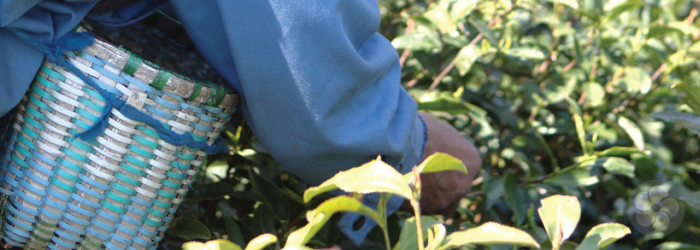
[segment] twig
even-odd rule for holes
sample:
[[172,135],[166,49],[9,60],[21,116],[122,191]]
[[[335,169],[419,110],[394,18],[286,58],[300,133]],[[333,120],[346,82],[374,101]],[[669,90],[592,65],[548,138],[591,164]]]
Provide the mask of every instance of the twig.
[[[402,70],[407,58],[411,52],[411,50],[409,49],[405,49],[403,52],[401,57],[400,58],[400,64]],[[414,28],[415,28],[415,24],[413,20],[412,19],[408,19],[407,24],[407,28],[405,34],[410,34],[412,33]]]
[[[440,82],[443,77],[453,69],[456,64],[458,57],[455,57],[448,65],[438,76],[433,82],[430,86],[426,93],[427,94],[431,92]],[[497,24],[511,13],[514,9],[515,4],[511,4],[506,11],[502,16],[504,18],[498,17],[494,18],[488,25],[489,29],[490,28]],[[469,46],[474,45],[483,39],[483,34],[479,34],[475,39],[470,42]]]

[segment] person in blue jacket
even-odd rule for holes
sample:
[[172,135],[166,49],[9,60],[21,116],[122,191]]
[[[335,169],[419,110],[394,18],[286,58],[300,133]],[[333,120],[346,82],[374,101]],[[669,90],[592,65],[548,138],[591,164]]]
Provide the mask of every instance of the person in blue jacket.
[[[288,172],[296,175],[311,185],[318,185],[338,172],[361,165],[381,155],[385,161],[405,174],[423,159],[435,152],[445,152],[463,160],[470,175],[450,172],[423,175],[422,209],[425,214],[453,211],[458,200],[466,194],[481,165],[481,159],[476,149],[451,126],[428,115],[418,113],[416,103],[400,84],[400,67],[397,52],[388,40],[378,33],[380,15],[377,0],[84,0],[0,0],[0,116],[6,114],[21,100],[45,56],[9,30],[14,29],[23,31],[39,42],[53,41],[68,33],[85,17],[105,25],[122,26],[136,22],[169,4],[202,55],[242,97],[241,108],[248,124],[260,142]],[[359,215],[348,213],[341,220],[339,226],[358,246],[377,222],[368,219],[359,229],[352,226]],[[394,196],[389,205],[389,213],[395,212],[402,203],[402,198]],[[376,197],[369,196],[364,201],[371,206],[376,203]]]

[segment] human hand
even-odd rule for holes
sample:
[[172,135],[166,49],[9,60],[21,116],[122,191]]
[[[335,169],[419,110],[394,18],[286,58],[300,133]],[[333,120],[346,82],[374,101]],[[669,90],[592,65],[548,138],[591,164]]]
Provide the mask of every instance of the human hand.
[[[437,152],[446,153],[461,160],[467,168],[468,175],[458,171],[448,171],[420,174],[422,185],[420,205],[422,214],[438,214],[451,215],[455,212],[461,198],[465,196],[471,188],[472,182],[479,171],[481,167],[481,158],[476,148],[453,127],[445,122],[441,121],[426,113],[419,113],[425,122],[428,130],[428,136],[423,154],[423,160],[429,156]],[[412,211],[409,201],[405,201],[402,205],[401,210],[408,211]]]

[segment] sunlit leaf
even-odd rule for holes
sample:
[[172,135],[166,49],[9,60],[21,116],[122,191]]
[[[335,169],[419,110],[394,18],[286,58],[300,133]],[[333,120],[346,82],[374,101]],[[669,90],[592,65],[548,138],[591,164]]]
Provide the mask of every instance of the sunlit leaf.
[[579,221],[581,214],[581,207],[576,196],[570,196],[554,195],[541,200],[542,206],[537,210],[540,216],[554,249],[558,249],[559,246],[571,236]]
[[[399,237],[399,241],[397,243],[392,250],[414,250],[418,249],[417,240],[417,229],[416,224],[415,217],[406,219],[405,221]],[[427,230],[435,225],[440,224],[437,220],[429,216],[421,216],[421,223],[423,240],[427,240]]]
[[598,83],[594,82],[588,82],[582,85],[583,90],[586,95],[586,102],[589,106],[594,107],[596,107],[603,103],[603,101],[605,97],[605,91],[602,86]]
[[614,223],[604,223],[598,225],[594,227],[588,232],[586,236],[577,249],[578,250],[601,249],[614,242],[631,233],[630,229],[622,224]]
[[548,0],[549,2],[556,3],[560,3],[566,5],[575,10],[579,8],[579,5],[577,1],[575,0]]
[[438,1],[437,4],[422,15],[428,20],[436,27],[440,29],[442,33],[448,33],[453,31],[457,28],[455,22],[452,22],[448,11],[449,5],[449,1]]
[[441,48],[441,44],[437,41],[429,34],[411,33],[412,34],[407,34],[396,37],[392,42],[392,45],[397,49],[406,49],[417,50],[432,51]]
[[644,94],[648,93],[652,85],[651,77],[646,71],[640,68],[636,67],[626,67],[624,76],[618,84],[629,93],[640,93]]
[[440,249],[449,249],[450,247],[454,247],[466,245],[485,245],[500,244],[521,246],[539,248],[540,246],[529,234],[519,229],[503,225],[493,222],[486,222],[480,226],[462,231],[455,232],[447,236],[447,242]]
[[639,127],[632,121],[626,118],[627,117],[620,116],[618,119],[618,123],[632,140],[635,146],[640,150],[644,150],[644,138]]
[[329,220],[333,214],[340,212],[352,212],[362,214],[371,218],[377,222],[380,227],[385,227],[382,217],[378,212],[366,206],[356,199],[346,196],[337,196],[326,201],[313,210],[307,211],[306,216],[309,223],[303,227],[293,232],[289,235],[285,244],[285,247],[297,245],[305,245],[318,231]]
[[615,19],[616,18],[621,14],[627,11],[629,11],[640,7],[644,4],[640,1],[634,0],[630,1],[623,3],[616,6],[610,10],[609,11],[606,18],[609,20]]
[[455,65],[459,71],[460,75],[464,75],[468,73],[474,63],[481,55],[481,51],[477,45],[469,45],[462,48],[459,52],[457,56]]
[[474,0],[459,0],[452,5],[450,9],[450,20],[452,23],[456,23],[458,21],[462,18],[470,14],[476,7],[479,2],[480,1]]
[[179,218],[174,220],[170,228],[166,232],[167,234],[175,236],[182,238],[186,240],[203,239],[211,239],[211,233],[207,226],[198,220],[195,219]]
[[420,173],[428,173],[446,171],[459,171],[465,174],[468,174],[467,170],[464,164],[461,160],[449,155],[449,154],[438,152],[430,156],[425,159],[418,167]]
[[595,152],[595,155],[602,157],[609,156],[628,156],[631,154],[635,153],[639,153],[641,152],[639,149],[631,147],[614,147],[601,151]]
[[634,174],[635,166],[625,159],[617,157],[609,157],[603,164],[603,168],[610,172],[623,175],[634,179]]
[[592,168],[596,163],[596,159],[590,159],[592,160],[587,160],[578,164],[564,169],[549,176],[544,182],[550,184],[560,186],[568,186],[572,187],[579,186],[589,186],[598,183],[598,178],[590,172]]
[[432,231],[433,235],[432,240],[430,239],[429,238],[428,249],[437,249],[441,246],[442,246],[445,239],[446,233],[446,229],[444,225],[440,223],[434,225]]
[[197,242],[187,242],[183,244],[182,249],[185,250],[242,250],[242,248],[236,244],[224,239],[215,240],[209,241],[205,243]]
[[668,241],[658,245],[658,249],[669,250],[700,250],[700,246],[696,246],[696,245],[679,242]]
[[546,58],[545,54],[540,50],[536,48],[529,48],[519,47],[517,48],[512,48],[505,52],[508,55],[516,57],[529,59],[536,60],[542,60]]
[[425,110],[446,112],[452,114],[469,114],[469,109],[468,105],[460,100],[460,99],[446,93],[438,93],[432,92],[428,94],[421,96],[417,101],[419,110]]
[[363,194],[381,192],[393,194],[412,200],[412,192],[409,186],[404,180],[402,175],[392,167],[378,159],[372,161],[361,166],[346,171],[342,171],[320,185],[316,187],[312,187],[306,190],[304,194],[304,201],[308,202],[314,197],[322,193],[338,189],[348,192],[363,193]]
[[245,250],[261,250],[270,245],[277,242],[277,238],[275,235],[271,234],[262,234],[251,240],[246,247]]

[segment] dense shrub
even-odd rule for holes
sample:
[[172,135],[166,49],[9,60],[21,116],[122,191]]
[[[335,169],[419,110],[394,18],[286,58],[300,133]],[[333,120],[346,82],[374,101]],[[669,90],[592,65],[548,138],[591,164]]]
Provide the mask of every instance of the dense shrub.
[[[433,217],[443,223],[446,234],[494,222],[527,231],[543,248],[551,247],[546,226],[537,210],[545,197],[576,197],[580,205],[580,220],[563,249],[581,243],[591,228],[602,223],[618,223],[629,228],[630,233],[606,248],[611,249],[700,249],[700,201],[698,177],[700,150],[696,133],[700,132],[700,63],[700,25],[698,0],[580,0],[504,0],[488,1],[466,0],[397,0],[380,2],[382,18],[381,33],[391,40],[401,56],[404,86],[419,103],[419,107],[452,124],[476,145],[485,162],[470,194],[462,200],[457,214],[453,218]],[[278,238],[268,249],[282,248],[291,233],[307,224],[306,211],[317,207],[325,198],[319,197],[306,204],[302,197],[307,185],[283,171],[256,141],[247,127],[231,127],[225,132],[233,151],[228,155],[211,156],[199,176],[179,213],[180,217],[166,235],[161,248],[174,249],[191,240],[227,239],[243,247],[259,234],[270,233]],[[339,245],[344,249],[357,249],[335,226],[340,216],[334,215],[306,245],[315,248]],[[415,225],[411,214],[400,212],[387,218],[386,226],[392,247],[401,237],[402,225]],[[377,227],[360,249],[386,249],[381,228]],[[635,217],[638,209],[667,214],[651,218],[659,223],[646,228],[642,217]],[[674,200],[678,208],[674,214],[667,206],[655,207],[650,203]],[[512,249],[512,246],[492,245],[492,249]]]

